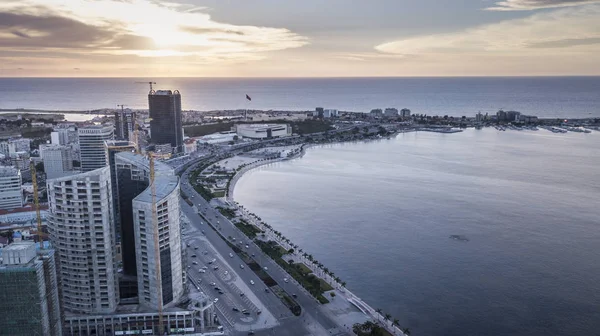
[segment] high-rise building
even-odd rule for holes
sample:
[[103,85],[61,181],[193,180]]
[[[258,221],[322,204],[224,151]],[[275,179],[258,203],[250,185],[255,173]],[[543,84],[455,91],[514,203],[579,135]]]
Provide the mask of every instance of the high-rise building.
[[110,171],[109,166],[96,170],[50,180],[47,183],[49,210],[47,225],[51,242],[56,251],[58,275],[61,282],[61,297],[64,310],[75,314],[103,314],[115,312],[119,299],[115,237],[113,223],[113,213]]
[[117,243],[119,243],[121,235],[120,232],[120,215],[118,199],[117,180],[115,160],[115,154],[121,152],[135,152],[135,144],[128,141],[114,140],[105,141],[106,158],[107,160],[106,164],[110,167],[111,173],[111,182],[113,202],[114,211],[113,212],[116,236],[117,238]]
[[400,112],[401,117],[410,117],[411,113],[411,110],[407,108],[403,108]]
[[105,141],[113,139],[113,128],[109,126],[89,126],[87,127],[79,128],[78,131],[81,165],[81,170],[85,172],[101,168],[106,166],[106,158]]
[[20,170],[13,167],[0,167],[0,209],[5,210],[23,207],[22,179]]
[[25,241],[10,244],[2,250],[2,262],[0,266],[0,334],[15,336],[62,336],[62,322],[58,291],[54,251],[49,249],[43,249],[36,252],[36,243]]
[[115,139],[120,140],[129,140],[134,141],[133,136],[135,125],[136,113],[128,109],[126,110],[117,110],[114,115],[115,119]]
[[149,103],[149,116],[151,119],[150,125],[151,139],[153,144],[170,144],[174,153],[183,153],[183,135],[181,109],[181,96],[179,91],[162,90],[152,91],[148,94]]
[[61,177],[73,173],[73,154],[70,146],[58,145],[40,145],[40,156],[42,160],[47,179],[51,179]]
[[[152,189],[150,185],[150,161],[141,155],[127,152],[117,153],[115,159],[118,186],[122,240],[123,274],[137,277],[138,300],[141,305],[155,310],[161,299],[164,307],[172,306],[179,302],[184,294],[185,278],[185,271],[182,264],[182,254],[180,228],[179,179],[172,168],[160,162],[155,162],[155,180],[154,178],[157,217],[154,223],[153,216]],[[160,232],[158,239],[159,245],[155,246],[155,232]]]

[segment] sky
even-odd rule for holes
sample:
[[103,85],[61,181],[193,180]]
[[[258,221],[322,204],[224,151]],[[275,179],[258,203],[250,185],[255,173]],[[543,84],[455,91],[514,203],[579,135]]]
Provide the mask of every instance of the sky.
[[168,0],[0,0],[0,77],[351,77],[374,76],[513,76],[600,75],[600,0]]

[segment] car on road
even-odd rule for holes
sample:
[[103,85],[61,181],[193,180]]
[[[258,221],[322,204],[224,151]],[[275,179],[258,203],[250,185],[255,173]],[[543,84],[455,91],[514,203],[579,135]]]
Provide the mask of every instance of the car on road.
[[288,283],[289,282],[288,278],[285,278],[283,279],[285,283]]
[[255,254],[253,253],[250,255],[253,257],[255,257]]
[[244,293],[240,293],[240,296],[243,297],[246,295]]
[[293,298],[297,298],[297,296],[295,293],[293,294],[292,295]]
[[217,284],[213,282],[209,284],[212,286],[215,286]]
[[224,292],[222,291],[217,292],[220,294],[224,294]]
[[229,253],[229,255],[232,259],[233,258],[233,254],[231,253]]
[[191,257],[194,258],[196,257],[196,254],[192,254]]
[[198,249],[197,245],[195,248],[194,246],[194,250],[197,250]]
[[232,310],[238,312],[239,312],[239,309],[237,307],[233,307]]
[[208,264],[212,264],[213,263],[212,259],[211,261],[208,261]]
[[250,284],[254,285],[254,281],[252,280],[250,280]]
[[244,265],[240,265],[240,268],[243,269],[245,268]]
[[248,311],[242,313],[245,315],[250,315],[250,312],[246,312]]
[[195,265],[198,265],[198,262],[197,261],[193,261],[194,266]]
[[228,275],[228,271],[226,271],[225,270],[224,275]]
[[202,273],[206,273],[206,270],[203,269],[199,269],[199,272]]
[[213,302],[215,303],[218,302],[218,298],[215,298]]
[[245,248],[248,249],[250,247],[247,245],[245,245]]
[[206,266],[202,266],[202,269],[206,270],[209,268]]
[[217,266],[213,267],[213,270],[218,270],[219,268],[220,267]]

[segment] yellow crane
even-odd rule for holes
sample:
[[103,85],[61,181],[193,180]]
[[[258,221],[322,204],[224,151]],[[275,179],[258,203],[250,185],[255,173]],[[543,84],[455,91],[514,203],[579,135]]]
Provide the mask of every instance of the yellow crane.
[[30,170],[32,177],[33,193],[34,205],[36,213],[37,223],[37,230],[38,240],[40,244],[40,249],[44,249],[43,239],[42,226],[42,221],[40,211],[37,180],[36,171],[33,161],[30,161]]
[[160,251],[159,226],[157,212],[156,187],[155,184],[155,170],[153,152],[149,152],[150,180],[152,203],[152,224],[154,228],[155,261],[156,267],[157,286],[158,298],[157,303],[158,301],[158,317],[159,335],[163,334],[165,329],[163,325],[163,308],[162,289],[161,268]]

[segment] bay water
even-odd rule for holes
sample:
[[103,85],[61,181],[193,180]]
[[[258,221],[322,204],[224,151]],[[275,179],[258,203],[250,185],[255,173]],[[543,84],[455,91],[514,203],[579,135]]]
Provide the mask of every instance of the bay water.
[[[401,134],[392,139],[365,143],[334,144],[309,149],[304,157],[255,169],[244,175],[235,187],[234,198],[297,244],[348,283],[348,288],[372,306],[390,314],[416,335],[594,335],[600,328],[600,175],[600,132],[556,134],[544,130],[499,132],[492,128],[452,134],[414,132]],[[450,239],[455,234],[467,240]]]

